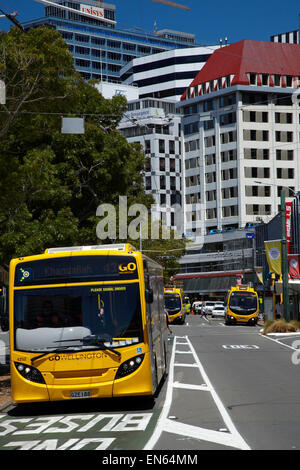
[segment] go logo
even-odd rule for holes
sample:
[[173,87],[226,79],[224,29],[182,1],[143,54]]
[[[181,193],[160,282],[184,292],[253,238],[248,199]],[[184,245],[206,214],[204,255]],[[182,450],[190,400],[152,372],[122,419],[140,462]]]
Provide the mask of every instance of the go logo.
[[135,271],[137,267],[135,263],[131,262],[126,265],[122,264],[119,265],[119,271],[125,273],[131,273]]

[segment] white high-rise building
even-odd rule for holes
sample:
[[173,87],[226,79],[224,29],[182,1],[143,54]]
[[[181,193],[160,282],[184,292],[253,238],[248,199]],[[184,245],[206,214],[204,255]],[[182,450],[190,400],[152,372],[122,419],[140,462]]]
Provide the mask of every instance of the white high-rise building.
[[300,151],[299,147],[300,131],[300,45],[246,40],[216,50],[183,95],[178,106],[182,115],[182,129],[184,136],[184,162],[183,171],[185,232],[204,236],[204,245],[181,259],[181,274],[175,277],[183,281],[185,292],[200,292],[210,295],[218,290],[225,292],[236,277],[253,274],[253,232],[247,228],[257,222],[268,221],[280,211],[280,193],[284,190],[289,201],[300,188]]
[[180,139],[180,116],[176,113],[174,101],[144,98],[144,99],[130,101],[128,105],[128,111],[124,116],[118,128],[122,134],[130,142],[138,142],[144,150],[146,159],[145,168],[145,185],[146,193],[152,194],[157,207],[153,214],[153,219],[164,222],[169,228],[176,229],[181,234],[183,221],[182,204],[182,150]]
[[213,46],[205,46],[189,47],[181,49],[176,49],[133,59],[121,69],[120,76],[123,83],[130,85],[134,85],[138,87],[140,98],[150,97],[155,98],[164,98],[179,101],[182,95],[191,82],[202,68],[212,53],[221,46],[211,45]]

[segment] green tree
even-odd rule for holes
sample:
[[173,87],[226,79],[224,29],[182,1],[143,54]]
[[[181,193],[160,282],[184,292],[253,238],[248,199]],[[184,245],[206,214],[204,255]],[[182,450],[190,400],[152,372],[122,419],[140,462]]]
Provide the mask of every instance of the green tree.
[[[144,164],[144,156],[138,147],[128,143],[115,128],[128,106],[123,96],[106,101],[92,84],[84,82],[73,66],[73,59],[59,33],[47,27],[42,27],[23,33],[12,27],[9,33],[1,33],[0,60],[0,79],[6,83],[7,97],[6,105],[0,106],[0,262],[7,264],[12,256],[22,256],[43,251],[48,246],[76,244],[98,243],[96,235],[96,210],[98,205],[104,202],[116,203],[120,193],[128,196],[133,200],[145,200],[141,174]],[[61,135],[61,116],[83,116],[85,121],[85,133],[81,135]]]

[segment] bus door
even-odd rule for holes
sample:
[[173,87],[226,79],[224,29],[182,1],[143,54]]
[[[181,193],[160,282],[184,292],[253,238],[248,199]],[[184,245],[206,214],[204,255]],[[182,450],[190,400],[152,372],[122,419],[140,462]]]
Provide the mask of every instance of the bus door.
[[153,392],[156,388],[158,383],[157,374],[157,366],[155,346],[155,310],[154,297],[152,287],[150,283],[150,278],[149,273],[145,271],[144,275],[145,279],[145,293],[146,313],[146,317],[148,338],[150,359],[151,363],[152,378],[152,382]]

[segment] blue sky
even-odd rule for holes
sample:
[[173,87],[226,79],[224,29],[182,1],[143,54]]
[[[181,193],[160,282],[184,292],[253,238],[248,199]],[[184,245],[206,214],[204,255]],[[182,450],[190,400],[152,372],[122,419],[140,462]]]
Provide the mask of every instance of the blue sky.
[[[110,0],[106,2],[116,5],[117,19],[120,27],[136,27],[152,32],[155,20],[159,29],[170,29],[187,32],[194,33],[198,44],[217,44],[220,38],[227,36],[230,43],[245,39],[250,39],[268,41],[271,35],[299,29],[298,16],[300,9],[299,0],[290,0],[285,4],[280,0],[253,0],[246,2],[239,0],[173,0],[190,7],[190,12],[156,3],[151,0]],[[0,0],[0,8],[7,12],[18,11],[18,18],[21,22],[34,18],[43,17],[44,6],[34,0]],[[0,29],[9,29],[10,25],[8,20],[0,18]]]

